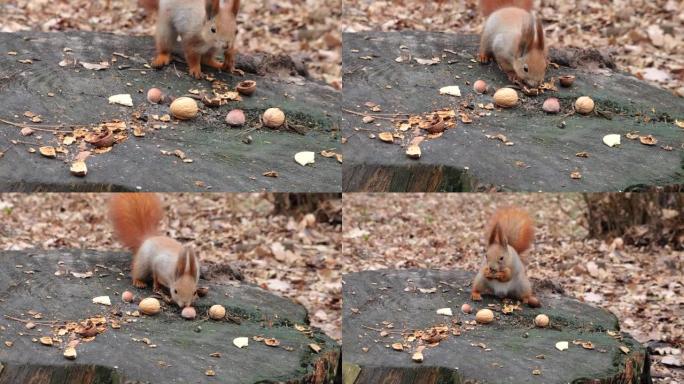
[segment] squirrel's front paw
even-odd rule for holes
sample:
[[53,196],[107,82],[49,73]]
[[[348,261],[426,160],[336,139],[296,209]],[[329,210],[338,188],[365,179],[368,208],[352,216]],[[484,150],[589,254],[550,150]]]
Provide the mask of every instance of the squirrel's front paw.
[[189,70],[189,74],[196,79],[200,79],[202,77],[202,73],[200,68],[190,68]]
[[481,301],[482,299],[482,298],[479,292],[471,292],[471,299],[474,301]]
[[146,288],[147,286],[147,285],[144,281],[136,279],[133,280],[133,285],[138,288]]

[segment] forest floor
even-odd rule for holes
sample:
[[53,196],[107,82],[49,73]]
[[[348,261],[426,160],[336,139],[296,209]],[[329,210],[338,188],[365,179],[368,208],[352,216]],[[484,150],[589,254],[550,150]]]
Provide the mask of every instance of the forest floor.
[[[242,272],[246,282],[258,285],[277,295],[293,299],[308,309],[312,324],[318,327],[335,340],[341,340],[341,226],[324,223],[312,223],[304,216],[271,215],[273,204],[266,194],[194,194],[161,194],[166,209],[162,229],[166,235],[196,247],[202,261],[225,263]],[[120,250],[124,247],[114,239],[111,226],[107,218],[107,194],[1,194],[0,199],[0,250],[47,249],[75,248],[107,251]]]
[[[574,47],[595,49],[613,54],[619,69],[626,71],[657,86],[684,97],[684,2],[680,0],[619,0],[607,1],[585,0],[574,1],[560,0],[536,0],[535,5],[542,17],[548,42],[551,48]],[[483,21],[477,10],[478,0],[440,0],[427,2],[411,0],[344,0],[342,23],[344,32],[417,30],[458,33],[481,33]]]
[[[684,252],[660,247],[611,246],[618,243],[587,238],[584,198],[579,194],[392,194],[367,194],[357,193],[344,196],[343,257],[341,264],[346,272],[391,268],[425,268],[446,269],[459,268],[475,272],[479,267],[484,253],[483,234],[485,224],[496,206],[519,205],[533,213],[536,223],[535,243],[529,255],[528,275],[539,281],[548,281],[560,284],[568,295],[611,311],[619,318],[622,330],[628,332],[642,343],[658,340],[681,350],[684,345],[684,319],[681,314],[684,303]],[[663,363],[682,363],[681,352],[662,361],[663,356],[655,356],[651,372],[659,383],[684,383],[684,370]]]
[[[339,25],[341,14],[341,0],[295,0],[289,1],[261,0],[257,1],[242,1],[241,8],[238,18],[237,48],[239,53],[250,53],[287,54],[305,64],[314,78],[321,80],[337,88],[341,87],[341,35]],[[111,7],[107,10],[107,0],[3,0],[0,4],[0,32],[13,32],[29,30],[46,31],[84,31],[107,32],[126,35],[153,35],[156,15],[148,15],[138,6],[138,0],[111,0]]]

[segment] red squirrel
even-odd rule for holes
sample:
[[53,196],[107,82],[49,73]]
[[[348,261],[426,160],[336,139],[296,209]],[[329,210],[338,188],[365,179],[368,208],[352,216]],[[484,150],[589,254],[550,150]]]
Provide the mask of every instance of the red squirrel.
[[[156,55],[151,65],[158,69],[168,65],[171,61],[171,52],[179,34],[190,75],[198,79],[202,76],[201,64],[236,74],[243,74],[240,70],[235,69],[235,61],[236,51],[234,46],[237,32],[237,15],[240,5],[240,0],[139,0],[139,4],[149,12],[158,11],[158,15],[155,34],[156,48]],[[223,63],[216,60],[215,56],[220,51],[224,57]]]
[[170,292],[172,300],[181,308],[191,306],[196,296],[199,273],[199,261],[193,248],[182,244],[172,238],[160,235],[159,226],[163,216],[163,212],[160,201],[155,194],[147,193],[125,193],[114,195],[110,201],[109,212],[116,236],[125,246],[133,251],[132,274],[133,285],[139,288],[145,288],[148,280],[152,280],[154,289],[159,290],[162,286],[167,288]]
[[471,299],[477,301],[482,300],[481,294],[493,294],[499,297],[506,297],[518,299],[532,307],[539,307],[540,303],[533,293],[531,284],[526,275],[524,252],[531,247],[534,236],[534,225],[530,216],[522,209],[515,207],[510,207],[497,210],[493,216],[486,230],[487,244],[486,256],[483,264],[472,284]]
[[540,20],[532,11],[532,0],[480,0],[480,8],[486,18],[484,29],[481,39],[479,57],[480,63],[488,63],[493,58],[499,66],[508,76],[511,81],[522,82],[529,87],[537,87],[543,82],[547,65],[547,58],[543,27]]

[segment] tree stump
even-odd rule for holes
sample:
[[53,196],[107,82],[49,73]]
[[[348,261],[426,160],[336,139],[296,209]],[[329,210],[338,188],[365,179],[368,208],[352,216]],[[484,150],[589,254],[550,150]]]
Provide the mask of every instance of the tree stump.
[[[293,161],[297,152],[331,150],[341,153],[339,138],[339,93],[327,85],[298,76],[293,64],[281,58],[239,56],[237,65],[248,73],[242,78],[203,67],[203,72],[227,84],[229,90],[234,90],[239,81],[250,79],[257,82],[256,94],[215,108],[209,107],[197,100],[201,110],[199,116],[190,121],[160,121],[154,119],[169,114],[169,105],[153,105],[146,100],[146,91],[154,86],[171,96],[195,95],[190,92],[207,91],[211,96],[212,82],[190,78],[186,65],[175,61],[160,71],[145,67],[154,54],[153,38],[82,32],[56,33],[0,33],[0,97],[4,100],[0,119],[15,123],[32,124],[39,129],[60,124],[68,125],[58,135],[38,130],[30,136],[21,136],[19,127],[0,122],[0,186],[3,191],[205,191],[262,191],[336,192],[341,190],[341,164],[335,159],[316,155],[315,164],[304,167]],[[80,150],[95,151],[89,143],[78,149],[81,140],[66,146],[63,139],[76,126],[88,126],[120,119],[127,123],[128,138],[114,145],[109,153],[93,153],[86,161],[88,172],[84,178],[70,175],[70,163]],[[260,116],[269,107],[280,107],[285,113],[289,128],[272,129],[261,126]],[[225,121],[226,113],[235,108],[243,109],[247,123],[241,128],[230,128]],[[134,108],[108,103],[108,97],[117,94],[131,94]],[[55,160],[43,157],[37,151],[40,146],[62,147]],[[96,64],[107,60],[111,66],[104,70],[88,70],[81,63]],[[144,126],[145,137],[134,136],[134,125]],[[42,122],[34,123],[24,112],[38,115]]]
[[[570,383],[651,383],[647,350],[627,334],[620,332],[617,318],[609,312],[550,291],[536,290],[543,306],[537,310],[522,306],[509,314],[502,314],[503,300],[485,296],[483,302],[472,302],[469,296],[472,273],[461,271],[409,270],[379,270],[348,274],[344,278],[343,338],[344,342],[343,369],[344,384],[387,383]],[[429,341],[411,340],[410,335],[416,335],[416,329],[428,334],[430,329],[444,324],[442,340],[431,336]],[[490,307],[495,313],[495,320],[486,326],[474,323],[476,310]],[[536,328],[532,321],[540,312],[548,315],[551,324],[546,328]],[[422,352],[424,359],[422,363],[412,361],[413,354],[421,344],[427,346]],[[460,311],[462,303],[469,303],[474,309],[470,315]],[[569,348],[560,352],[555,346],[558,341],[568,341]],[[436,314],[439,308],[451,308],[453,317]],[[401,343],[402,351],[394,350],[393,343]],[[573,342],[584,342],[589,349]]]
[[[162,304],[163,312],[154,316],[134,316],[138,304],[122,302],[121,293],[130,289],[139,299],[152,295],[151,289],[136,289],[131,285],[127,270],[131,254],[70,250],[66,251],[36,251],[6,252],[0,253],[0,340],[5,344],[0,344],[0,383],[48,382],[53,383],[259,383],[274,382],[303,383],[332,383],[337,373],[340,349],[338,344],[308,325],[308,314],[302,306],[247,284],[217,284],[202,280],[201,285],[209,285],[209,294],[197,300],[195,306],[198,315],[195,320],[183,320],[178,307]],[[70,331],[62,334],[65,323],[82,321],[100,316],[106,319],[101,332],[90,341]],[[207,318],[208,307],[215,304],[226,306],[227,319],[216,321]],[[72,338],[81,342],[76,346],[77,358],[72,361],[62,356],[65,347]],[[249,345],[241,350],[232,344],[235,337],[248,337]],[[92,298],[109,295],[112,306],[93,304]],[[275,348],[252,338],[276,338],[281,344]],[[53,346],[41,345],[40,337],[52,337]],[[315,352],[312,344],[319,346],[321,351]],[[92,277],[81,277],[86,273],[92,273]],[[35,328],[26,325],[30,322],[35,323]]]
[[[684,120],[684,101],[663,90],[655,88],[629,75],[611,70],[601,55],[585,55],[579,58],[565,52],[552,52],[552,59],[563,65],[576,65],[580,67],[548,68],[546,81],[564,75],[575,75],[577,79],[571,88],[563,88],[555,82],[558,91],[548,91],[538,96],[526,96],[518,90],[521,100],[516,107],[504,110],[483,108],[492,102],[493,90],[509,85],[509,81],[496,64],[482,65],[474,61],[478,51],[479,36],[411,31],[397,32],[344,33],[343,62],[344,84],[342,131],[346,140],[343,191],[471,191],[494,190],[527,191],[608,191],[641,190],[655,186],[684,185],[684,142],[682,129],[675,125],[675,119]],[[413,128],[403,131],[395,126],[392,114],[420,115],[444,108],[466,111],[473,122],[466,125],[456,113],[457,125],[438,138],[425,140],[420,145],[422,156],[417,161],[404,154],[414,135]],[[575,99],[587,95],[595,101],[595,112],[587,116],[573,113]],[[542,111],[542,105],[547,96],[560,99],[561,112],[553,116]],[[624,137],[632,131],[654,136],[659,142],[653,147]],[[622,138],[620,147],[610,148],[601,141],[607,134],[619,134]],[[475,94],[472,83],[481,78],[488,83],[490,91],[484,95]],[[372,124],[364,124],[362,114],[376,114],[369,107],[369,102],[380,106],[378,116]],[[438,94],[441,87],[459,85],[462,97]],[[395,133],[394,145],[377,139],[382,131]],[[440,58],[439,64],[421,65],[415,59],[431,59]]]

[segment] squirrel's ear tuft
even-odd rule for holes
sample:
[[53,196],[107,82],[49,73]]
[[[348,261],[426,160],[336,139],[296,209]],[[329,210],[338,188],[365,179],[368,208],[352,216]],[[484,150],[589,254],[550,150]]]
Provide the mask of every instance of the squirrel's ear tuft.
[[232,0],[230,6],[230,12],[233,13],[233,16],[237,16],[237,14],[240,10],[240,0]]
[[178,258],[176,266],[176,278],[179,278],[185,274],[186,267],[188,258],[188,255],[187,248],[184,247],[181,252]]
[[194,248],[189,248],[187,253],[188,257],[189,267],[187,271],[186,271],[188,275],[193,276],[193,277],[197,275],[198,268],[197,265],[197,257]]
[[540,18],[537,18],[535,27],[536,31],[536,45],[538,49],[543,51],[545,47],[543,26]]
[[535,20],[534,15],[531,14],[530,23],[525,25],[522,30],[521,37],[519,42],[518,51],[519,56],[523,56],[533,47],[535,36]]
[[489,241],[489,245],[494,244],[498,244],[507,249],[508,241],[503,233],[501,226],[497,223],[492,229],[490,235]]
[[488,242],[489,245],[493,244],[498,242],[499,237],[498,237],[501,233],[501,229],[498,223],[494,225],[494,226],[491,230]]

